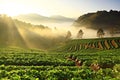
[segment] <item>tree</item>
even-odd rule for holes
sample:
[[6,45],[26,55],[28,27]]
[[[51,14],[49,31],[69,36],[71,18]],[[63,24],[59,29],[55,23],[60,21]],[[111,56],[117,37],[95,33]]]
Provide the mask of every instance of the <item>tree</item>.
[[97,33],[97,37],[102,38],[104,35],[105,34],[103,29],[99,28],[101,29],[98,29]]
[[70,31],[68,31],[66,37],[66,39],[70,39],[72,35]]
[[82,38],[84,33],[82,33],[84,32],[80,29],[77,34],[77,38],[81,38],[80,39]]

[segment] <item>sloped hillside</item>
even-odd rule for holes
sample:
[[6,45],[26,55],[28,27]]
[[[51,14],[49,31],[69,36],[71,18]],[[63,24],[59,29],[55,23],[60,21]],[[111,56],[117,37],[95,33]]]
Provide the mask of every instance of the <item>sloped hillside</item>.
[[93,50],[105,50],[116,49],[120,48],[120,37],[116,37],[118,38],[104,38],[100,39],[102,38],[96,39],[78,39],[67,41],[65,44],[64,42],[64,46],[63,44],[59,49],[58,47],[57,51],[74,52],[82,50],[88,50],[86,49]]
[[23,39],[18,30],[18,29],[15,24],[13,20],[11,19],[13,18],[8,17],[4,15],[5,16],[1,16],[0,19],[0,46],[2,47],[7,46],[11,46],[9,45],[13,46],[17,46],[18,45],[22,47],[27,47],[26,44]]
[[51,45],[54,46],[57,42],[58,40],[58,43],[61,39],[61,38],[59,35],[57,39],[56,37],[55,39],[48,36],[47,37],[44,35],[47,31],[47,36],[50,33],[52,33],[52,30],[46,26],[40,25],[33,25],[29,23],[24,22],[12,19],[13,18],[6,16],[8,15],[0,15],[0,47],[15,47],[28,48],[32,48],[47,49],[51,47]]

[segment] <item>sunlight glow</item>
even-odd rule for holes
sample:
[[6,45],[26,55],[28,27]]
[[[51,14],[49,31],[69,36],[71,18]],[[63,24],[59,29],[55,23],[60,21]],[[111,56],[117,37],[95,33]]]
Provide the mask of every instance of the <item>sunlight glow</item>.
[[10,16],[16,16],[20,14],[25,14],[34,13],[38,13],[44,16],[50,16],[49,12],[48,14],[47,11],[44,10],[39,8],[38,10],[37,8],[35,9],[30,7],[30,6],[22,4],[16,3],[12,3],[8,2],[10,3],[5,3],[1,5],[0,6],[0,14],[6,14]]
[[24,6],[13,3],[5,3],[7,4],[0,5],[1,8],[0,13],[10,15],[8,16],[13,16],[17,15],[21,12],[25,12],[25,10],[26,10]]
[[120,0],[91,0],[93,1],[89,0],[49,0],[51,1],[45,0],[0,0],[0,13],[4,13],[10,15],[10,16],[14,16],[20,14],[36,13],[44,16],[59,15],[60,15],[73,18],[78,18],[80,15],[85,14],[89,12],[95,12],[99,10],[108,10],[108,11],[112,9],[117,10],[119,10],[120,9],[119,2],[120,4]]

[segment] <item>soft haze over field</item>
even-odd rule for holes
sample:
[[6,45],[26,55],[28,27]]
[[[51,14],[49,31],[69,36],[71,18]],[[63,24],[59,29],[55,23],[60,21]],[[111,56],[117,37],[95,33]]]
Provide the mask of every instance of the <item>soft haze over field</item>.
[[[109,12],[111,10],[117,10],[119,14],[120,7],[119,4],[120,4],[120,0],[0,0],[0,14],[6,14],[13,17],[10,19],[12,24],[11,27],[18,25],[17,28],[11,29],[10,27],[10,31],[15,31],[15,33],[20,33],[18,32],[26,33],[21,35],[22,37],[26,35],[25,40],[28,39],[29,36],[29,41],[27,42],[31,43],[31,36],[32,38],[36,37],[41,39],[44,39],[40,37],[41,36],[36,36],[36,35],[36,33],[39,35],[50,37],[50,35],[57,37],[60,36],[59,38],[62,39],[61,36],[65,38],[68,31],[69,30],[72,34],[71,38],[76,38],[77,34],[80,29],[82,29],[84,33],[83,38],[96,38],[96,35],[97,29],[95,30],[92,28],[88,29],[89,26],[86,25],[89,25],[85,23],[85,26],[80,27],[82,26],[77,27],[73,26],[74,22],[81,16],[85,14],[92,13],[96,13],[104,10]],[[43,26],[51,28],[49,33],[46,31],[44,31],[44,33],[37,28],[32,25],[30,24],[38,25],[43,25]],[[90,18],[91,20],[89,22],[91,21],[95,22],[95,19],[100,20],[96,18],[100,15],[96,14],[91,17],[86,17],[88,18],[89,18],[88,20],[85,18],[84,20],[88,21]],[[16,23],[16,25],[13,24],[16,22],[18,22],[13,20],[15,19],[19,19],[18,20],[22,21],[22,22],[17,21],[23,25],[22,26]],[[32,36],[28,33],[32,33],[35,34],[34,36]],[[5,20],[5,24],[10,23],[10,21],[6,22],[6,20]],[[7,29],[10,25],[5,25]],[[105,32],[106,36],[108,37],[107,32]],[[29,26],[26,26],[25,26],[27,22]],[[105,26],[101,26],[98,24],[99,27],[103,27]],[[21,30],[16,32],[16,30],[16,29]],[[25,30],[23,26],[27,27]],[[3,26],[2,21],[4,20],[1,20],[1,23]],[[103,19],[105,17],[99,17]],[[2,18],[4,19],[6,19],[6,17]],[[4,28],[2,25],[1,28]],[[119,20],[117,20],[118,22],[119,24]],[[15,34],[13,38],[16,36]],[[117,21],[115,20],[114,20],[115,22]],[[22,30],[20,29],[21,27],[22,29]],[[32,29],[35,28],[35,30]],[[112,21],[111,18],[110,20]],[[30,29],[27,28],[29,27]],[[10,35],[9,32],[8,34]],[[35,42],[34,40],[33,43]],[[119,26],[118,24],[117,26]],[[42,40],[44,41],[46,40]],[[52,39],[51,41],[53,41]],[[79,23],[79,20],[78,21]],[[31,25],[31,28],[30,26]],[[2,32],[2,29],[1,30]],[[38,40],[39,42],[39,39]]]
[[120,0],[0,0],[0,13],[5,13],[11,16],[14,16],[20,14],[35,13],[40,14],[46,16],[56,15],[60,15],[68,17],[77,18],[81,15],[89,12],[95,12],[99,10],[111,10],[109,9],[119,10],[120,8],[119,3],[120,5]]

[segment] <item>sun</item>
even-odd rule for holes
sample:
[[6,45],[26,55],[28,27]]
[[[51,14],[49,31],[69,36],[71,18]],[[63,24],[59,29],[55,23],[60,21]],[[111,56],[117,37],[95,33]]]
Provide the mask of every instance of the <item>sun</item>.
[[10,2],[0,5],[0,14],[8,14],[6,15],[13,17],[11,16],[16,16],[20,14],[27,14],[32,13],[36,13],[40,14],[44,16],[50,16],[50,15],[46,10],[42,9],[40,9],[36,8],[36,9],[30,6],[18,3],[11,3]]
[[26,7],[25,6],[14,3],[5,3],[7,4],[0,5],[1,11],[0,9],[0,14],[6,14],[10,16],[15,16],[21,13],[26,13],[27,11]]

